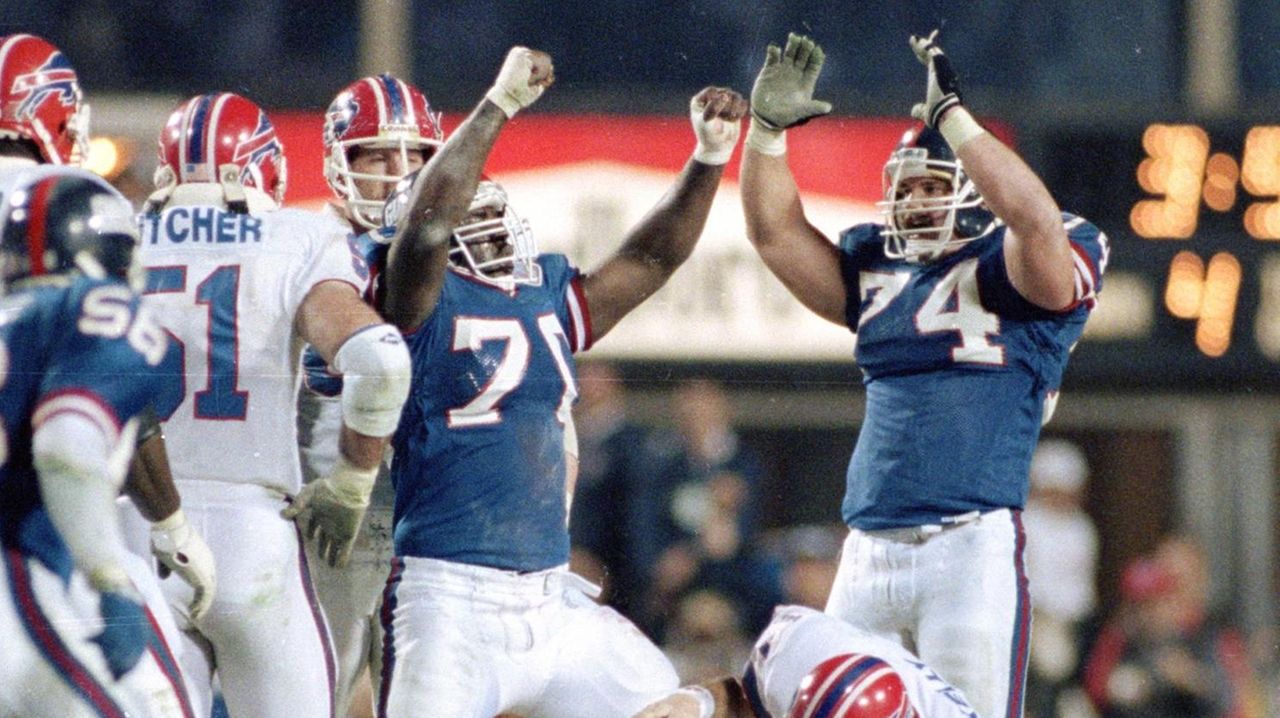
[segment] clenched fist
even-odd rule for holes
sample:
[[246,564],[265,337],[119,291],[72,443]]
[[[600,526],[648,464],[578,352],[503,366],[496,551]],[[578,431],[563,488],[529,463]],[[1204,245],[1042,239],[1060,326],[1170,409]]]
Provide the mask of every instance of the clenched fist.
[[705,164],[720,165],[727,163],[740,135],[740,120],[748,111],[747,101],[738,93],[730,89],[717,87],[706,87],[693,97],[690,104],[691,121],[697,140],[694,159]]
[[516,45],[509,52],[494,84],[484,96],[502,109],[508,118],[514,116],[519,110],[529,106],[554,82],[554,68],[551,58],[547,53]]

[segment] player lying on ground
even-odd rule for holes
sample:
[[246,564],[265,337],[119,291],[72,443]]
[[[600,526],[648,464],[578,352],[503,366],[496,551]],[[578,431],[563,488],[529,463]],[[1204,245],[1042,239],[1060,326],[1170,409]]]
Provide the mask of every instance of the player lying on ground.
[[732,677],[682,689],[638,713],[635,718],[976,718],[977,714],[960,691],[947,683],[925,664],[895,642],[885,640],[828,615],[799,606],[779,606],[771,622],[758,639],[742,678]]

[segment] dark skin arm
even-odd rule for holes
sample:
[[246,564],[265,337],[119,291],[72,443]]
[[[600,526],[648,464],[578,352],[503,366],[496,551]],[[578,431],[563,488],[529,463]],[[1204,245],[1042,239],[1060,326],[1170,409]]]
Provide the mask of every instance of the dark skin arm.
[[[663,286],[671,275],[690,255],[703,230],[723,173],[724,165],[709,165],[690,158],[672,187],[642,221],[628,233],[619,250],[600,267],[583,279],[583,286],[590,312],[594,340],[600,339],[628,313]],[[696,96],[695,102],[704,103],[703,120],[739,121],[748,109],[745,99],[730,89],[707,87]]]
[[439,296],[449,253],[449,240],[454,229],[466,216],[477,187],[483,166],[507,118],[501,109],[487,100],[483,100],[422,170],[413,188],[408,210],[390,247],[385,275],[386,297],[383,310],[386,319],[403,331],[411,331],[421,324],[431,313]]
[[[482,100],[422,170],[413,188],[407,211],[390,246],[385,279],[387,289],[383,312],[387,320],[403,331],[415,330],[433,311],[443,284],[449,251],[449,240],[454,230],[466,217],[477,188],[484,164],[508,116],[488,98]],[[555,80],[550,56],[534,51],[529,85],[548,86]]]
[[[173,480],[162,435],[156,429],[137,447],[123,488],[124,492],[132,501],[141,515],[149,521],[154,523],[168,517],[180,508],[181,500]],[[156,421],[153,414],[148,421]]]

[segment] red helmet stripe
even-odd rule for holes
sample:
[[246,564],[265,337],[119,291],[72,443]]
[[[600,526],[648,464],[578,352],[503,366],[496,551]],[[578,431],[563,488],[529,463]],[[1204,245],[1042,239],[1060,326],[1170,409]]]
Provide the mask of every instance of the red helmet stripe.
[[45,264],[44,257],[46,251],[47,217],[48,197],[53,186],[58,180],[57,176],[46,178],[38,182],[29,190],[31,198],[28,204],[29,209],[28,228],[28,254],[31,264],[30,272],[33,277],[46,274],[48,270]]
[[192,124],[192,116],[198,107],[204,103],[205,97],[201,96],[190,99],[184,108],[177,143],[179,149],[178,166],[172,169],[177,170],[179,183],[187,181],[186,169],[192,161],[188,149],[191,145],[192,139],[190,135]]
[[370,87],[373,95],[377,103],[377,114],[378,122],[377,126],[381,126],[387,123],[387,102],[385,89],[379,81],[375,78],[366,78],[365,81]]
[[394,80],[401,98],[404,110],[404,123],[415,126],[417,125],[416,109],[413,102],[414,96],[407,84],[402,80],[397,78]]
[[0,77],[4,76],[5,64],[8,58],[10,52],[20,41],[34,37],[28,34],[16,34],[7,37],[2,45],[0,45]]

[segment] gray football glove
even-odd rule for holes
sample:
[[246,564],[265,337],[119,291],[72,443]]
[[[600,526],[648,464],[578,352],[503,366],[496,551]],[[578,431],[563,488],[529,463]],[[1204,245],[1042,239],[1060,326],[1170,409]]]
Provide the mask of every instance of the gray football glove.
[[306,539],[315,541],[318,555],[331,566],[342,567],[346,565],[368,505],[377,470],[359,470],[340,458],[338,464],[328,476],[305,485],[289,506],[282,511],[282,517],[295,520]]
[[790,33],[784,50],[772,44],[767,47],[765,63],[755,81],[751,95],[751,110],[753,117],[768,129],[777,131],[803,124],[813,118],[830,113],[832,109],[831,103],[813,99],[814,88],[825,60],[825,52],[809,38]]

